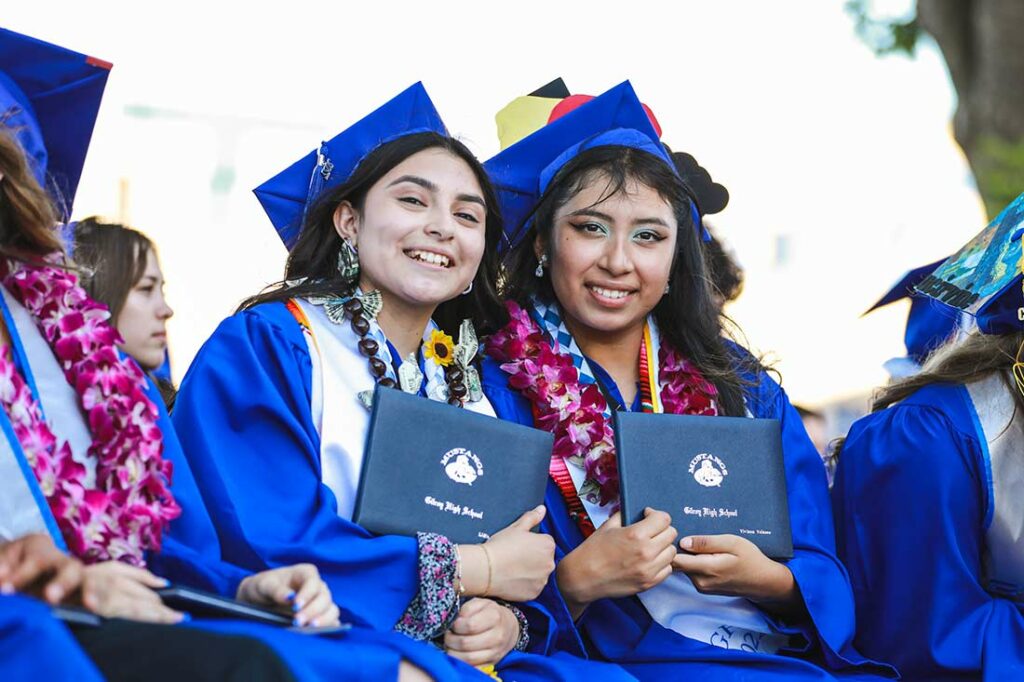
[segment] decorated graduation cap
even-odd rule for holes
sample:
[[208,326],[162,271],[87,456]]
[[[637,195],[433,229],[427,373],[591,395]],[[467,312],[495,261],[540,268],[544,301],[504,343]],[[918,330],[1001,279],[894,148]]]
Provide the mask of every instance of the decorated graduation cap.
[[285,245],[291,250],[299,236],[305,215],[311,205],[323,191],[345,182],[368,154],[381,145],[408,135],[431,132],[447,136],[447,130],[422,84],[417,82],[377,109],[256,188],[254,192]]
[[78,185],[111,64],[22,34],[0,28],[0,128],[12,133],[25,151],[32,171],[39,183],[47,188],[63,210],[69,214]]
[[910,298],[911,305],[907,320],[904,341],[908,358],[916,365],[920,365],[929,353],[949,339],[957,329],[959,314],[955,311],[931,298],[915,293],[914,288],[936,269],[944,261],[940,260],[911,270],[904,275],[889,291],[864,313],[865,314],[905,298]]
[[485,163],[498,195],[505,224],[508,243],[513,246],[525,233],[526,221],[554,177],[563,166],[585,150],[608,145],[625,146],[645,151],[660,158],[674,170],[675,165],[660,141],[658,133],[630,83],[626,81],[599,96],[585,102],[505,149]]
[[953,308],[973,315],[981,332],[989,334],[1001,334],[1024,330],[1024,292],[1022,288],[1022,235],[1024,231],[1024,193],[1003,210],[986,228],[916,285],[916,290]]

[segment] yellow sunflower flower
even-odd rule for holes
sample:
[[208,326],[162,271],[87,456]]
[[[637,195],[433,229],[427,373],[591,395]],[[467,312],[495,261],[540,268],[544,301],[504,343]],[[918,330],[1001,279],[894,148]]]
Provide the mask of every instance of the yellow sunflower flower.
[[438,329],[435,329],[425,344],[424,355],[426,359],[433,359],[439,366],[446,367],[452,363],[454,347],[453,340],[451,336]]

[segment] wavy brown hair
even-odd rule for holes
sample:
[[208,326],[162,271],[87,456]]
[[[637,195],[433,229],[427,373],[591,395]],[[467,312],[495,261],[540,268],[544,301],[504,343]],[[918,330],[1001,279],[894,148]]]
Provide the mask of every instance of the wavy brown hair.
[[921,388],[938,383],[967,384],[987,377],[998,372],[1014,397],[1018,410],[1024,410],[1024,395],[1017,388],[1012,378],[1012,371],[1024,343],[1024,331],[1000,335],[990,335],[974,332],[963,340],[945,345],[931,355],[920,372],[914,375],[897,381],[879,390],[874,398],[871,409],[874,413],[906,398]]
[[95,216],[78,221],[74,229],[74,245],[72,251],[74,260],[84,270],[79,280],[90,297],[106,305],[111,310],[111,320],[116,324],[129,293],[144,275],[149,252],[157,250],[151,240],[140,232],[119,223],[107,223]]
[[42,256],[54,252],[63,252],[63,246],[55,229],[57,217],[53,204],[45,190],[39,185],[30,169],[22,147],[9,132],[0,128],[0,220],[0,255],[25,261],[35,262]]

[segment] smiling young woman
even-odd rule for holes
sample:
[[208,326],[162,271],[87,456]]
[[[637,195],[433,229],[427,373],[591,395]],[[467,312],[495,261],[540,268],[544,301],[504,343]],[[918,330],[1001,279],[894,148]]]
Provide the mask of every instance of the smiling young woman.
[[[560,550],[557,581],[591,657],[616,662],[640,679],[674,679],[689,675],[726,675],[752,679],[821,679],[892,672],[865,659],[850,647],[853,620],[850,587],[835,555],[824,469],[784,392],[747,351],[726,340],[710,288],[701,246],[700,218],[692,198],[628,82],[564,115],[486,163],[501,193],[513,247],[501,276],[511,321],[488,340],[483,387],[500,417],[550,430],[556,436],[546,503],[550,512],[542,528],[552,534]],[[731,534],[678,538],[668,511],[648,509],[644,520],[622,527],[611,410],[780,419],[795,557],[786,563],[770,559],[748,540]],[[664,476],[686,476],[683,469]]]

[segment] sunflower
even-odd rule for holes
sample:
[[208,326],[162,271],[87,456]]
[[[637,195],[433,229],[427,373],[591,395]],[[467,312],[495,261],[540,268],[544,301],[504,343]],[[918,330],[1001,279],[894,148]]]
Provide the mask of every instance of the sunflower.
[[438,329],[434,329],[425,345],[424,354],[426,359],[433,359],[439,366],[446,367],[452,363],[454,346],[452,337]]

